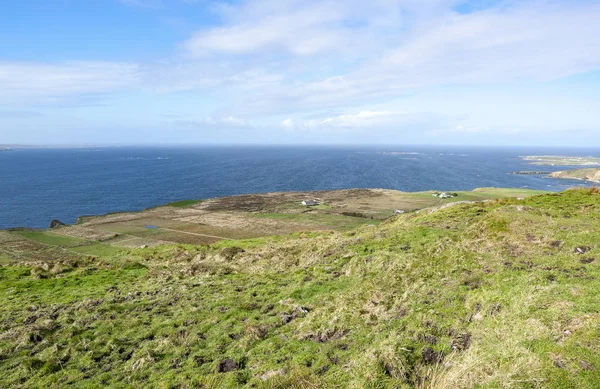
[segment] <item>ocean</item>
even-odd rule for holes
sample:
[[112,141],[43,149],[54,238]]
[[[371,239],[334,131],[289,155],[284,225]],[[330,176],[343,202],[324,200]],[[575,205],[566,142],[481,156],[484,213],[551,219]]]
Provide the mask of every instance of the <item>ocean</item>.
[[46,228],[53,219],[73,224],[78,216],[137,210],[183,199],[199,199],[250,193],[321,190],[352,188],[384,188],[405,191],[440,190],[471,190],[478,187],[513,187],[559,191],[571,186],[586,185],[580,182],[557,180],[541,176],[509,175],[510,171],[531,170],[555,171],[564,168],[556,166],[530,166],[517,157],[524,155],[569,155],[600,156],[599,149],[495,148],[442,146],[432,147],[416,146],[288,147],[223,147],[132,147],[53,149],[17,149],[0,153],[0,229],[12,227]]

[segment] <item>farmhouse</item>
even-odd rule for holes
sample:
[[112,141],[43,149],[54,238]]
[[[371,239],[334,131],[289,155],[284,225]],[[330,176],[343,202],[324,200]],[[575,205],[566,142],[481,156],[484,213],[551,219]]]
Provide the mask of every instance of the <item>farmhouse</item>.
[[315,200],[303,200],[301,204],[305,206],[314,206],[319,205],[319,201]]

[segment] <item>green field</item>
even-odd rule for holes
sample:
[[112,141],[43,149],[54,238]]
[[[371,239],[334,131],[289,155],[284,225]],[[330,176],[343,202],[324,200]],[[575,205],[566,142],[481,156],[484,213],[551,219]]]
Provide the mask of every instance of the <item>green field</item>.
[[337,214],[315,213],[303,213],[299,214],[283,213],[265,213],[263,214],[256,214],[255,217],[284,221],[309,223],[319,227],[343,230],[353,229],[362,225],[369,224],[378,224],[382,221],[368,218],[345,216]]
[[84,240],[80,239],[57,234],[51,232],[45,231],[18,231],[14,233],[36,242],[48,245],[60,246],[64,246],[66,247],[79,245],[86,242]]
[[179,200],[181,201],[172,202],[164,205],[173,207],[182,208],[188,207],[201,203],[201,200]]
[[[79,250],[97,256],[45,257],[36,252],[36,260],[24,263],[10,256],[0,261],[0,387],[31,388],[141,388],[566,388],[597,388],[600,381],[600,245],[600,193],[596,190],[580,189],[519,199],[507,198],[397,215],[375,226],[360,226],[348,231],[305,232],[247,240],[223,241],[208,246],[174,245],[113,251],[100,244],[73,246],[77,241],[49,240],[53,235],[27,233],[28,240],[67,247],[54,254]],[[336,223],[326,215],[300,214],[293,217],[317,218],[314,223]],[[258,217],[286,219],[288,215],[269,214]],[[522,192],[503,191],[518,198]],[[482,196],[501,195],[495,190]]]

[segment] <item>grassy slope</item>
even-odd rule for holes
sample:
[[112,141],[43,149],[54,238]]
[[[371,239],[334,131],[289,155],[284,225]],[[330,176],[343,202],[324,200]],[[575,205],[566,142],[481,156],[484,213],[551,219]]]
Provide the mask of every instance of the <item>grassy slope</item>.
[[560,171],[551,173],[550,176],[554,178],[568,179],[585,180],[600,181],[600,168],[584,168],[582,169],[577,169]]
[[[595,388],[600,380],[600,307],[597,300],[600,287],[600,195],[588,190],[571,190],[563,193],[451,206],[431,213],[427,210],[400,216],[375,227],[367,226],[348,233],[311,233],[238,242],[222,242],[210,247],[172,246],[130,251],[66,263],[42,263],[32,268],[13,263],[0,266],[0,387],[239,387],[472,388]],[[219,365],[228,358],[235,370],[219,373]]]

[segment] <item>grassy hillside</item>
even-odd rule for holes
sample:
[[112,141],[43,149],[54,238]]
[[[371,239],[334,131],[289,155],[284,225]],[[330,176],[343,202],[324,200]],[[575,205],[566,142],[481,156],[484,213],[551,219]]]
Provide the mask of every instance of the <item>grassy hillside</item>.
[[[571,190],[557,194],[545,194],[524,199],[500,199],[470,204],[454,204],[401,215],[378,224],[344,232],[324,231],[238,241],[224,241],[208,246],[175,245],[117,251],[99,250],[93,256],[58,250],[45,258],[43,249],[34,257],[11,257],[0,252],[0,387],[6,387],[227,388],[597,388],[600,381],[600,246],[600,193],[596,190]],[[0,233],[0,240],[9,245],[15,234]]]
[[556,178],[565,179],[586,180],[600,182],[600,168],[584,168],[582,169],[578,169],[559,171],[551,173],[549,177]]

